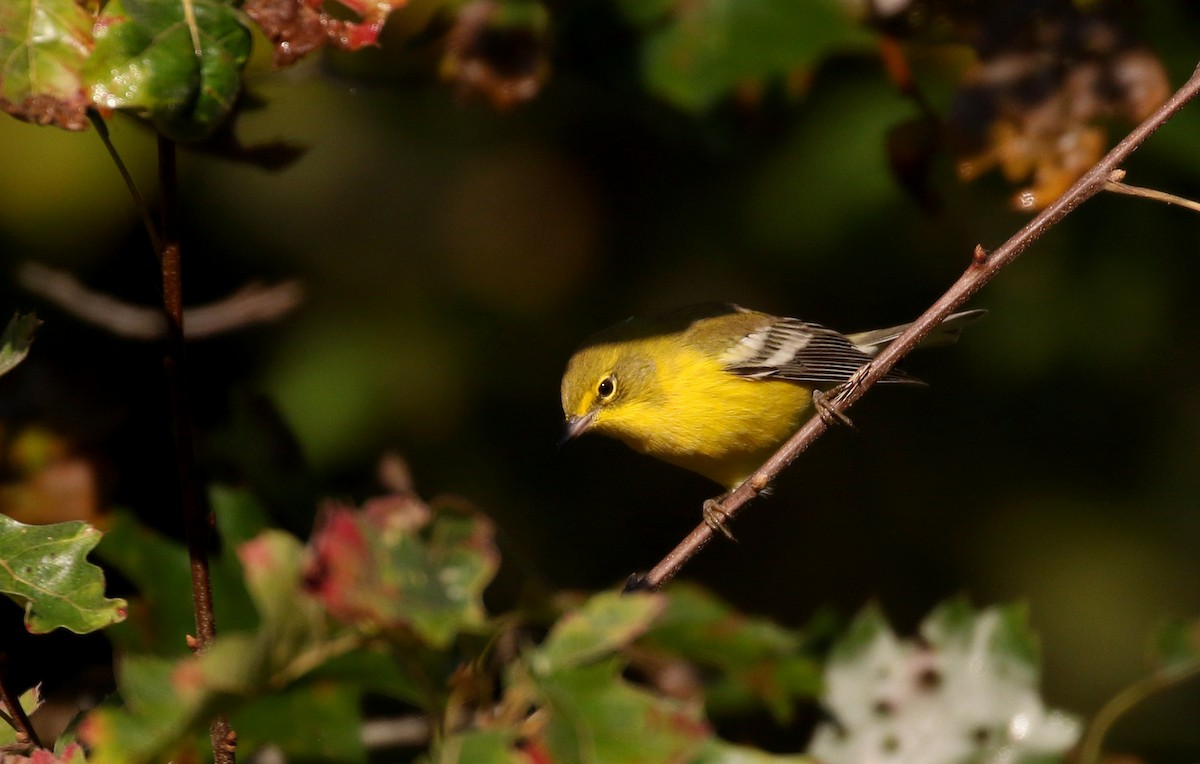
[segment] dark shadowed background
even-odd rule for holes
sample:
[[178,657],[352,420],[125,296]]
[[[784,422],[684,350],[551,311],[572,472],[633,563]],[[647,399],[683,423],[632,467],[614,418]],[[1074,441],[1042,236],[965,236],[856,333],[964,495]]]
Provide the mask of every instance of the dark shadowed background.
[[[854,331],[911,320],[958,277],[976,244],[995,248],[1029,217],[1007,207],[1014,188],[994,173],[963,186],[945,155],[932,168],[940,209],[925,210],[892,179],[884,145],[889,129],[916,113],[869,54],[831,58],[816,70],[802,98],[772,92],[693,115],[657,99],[639,83],[636,38],[604,4],[591,2],[562,13],[546,89],[531,102],[500,114],[437,83],[435,65],[398,21],[377,51],[323,56],[276,74],[259,47],[249,82],[267,107],[243,118],[238,130],[247,143],[284,138],[308,149],[292,167],[273,173],[201,154],[183,154],[185,288],[191,304],[213,301],[252,281],[300,280],[303,305],[278,323],[192,343],[190,360],[203,460],[212,479],[252,485],[286,527],[304,533],[321,496],[368,497],[379,455],[392,449],[407,458],[421,493],[463,495],[497,520],[506,561],[494,599],[511,604],[523,589],[602,588],[650,566],[699,520],[699,506],[717,487],[597,437],[555,448],[563,425],[557,386],[568,355],[589,333],[628,316],[716,299]],[[738,543],[715,542],[685,572],[743,608],[799,626],[824,607],[846,618],[873,599],[906,631],[944,597],[964,592],[978,604],[1024,600],[1042,640],[1048,702],[1086,715],[1146,670],[1146,640],[1163,618],[1200,612],[1200,214],[1108,194],[1090,202],[1041,241],[970,304],[990,311],[956,346],[911,357],[905,365],[928,389],[876,389],[851,413],[858,430],[831,431],[735,524]],[[28,363],[0,384],[7,447],[32,426],[101,467],[96,504],[130,506],[149,522],[169,529],[172,468],[158,347],[108,334],[21,290],[10,275],[0,307],[37,310],[45,322]],[[0,251],[9,274],[27,260],[69,270],[94,289],[149,306],[157,300],[154,265],[129,198],[95,134],[66,134],[5,119],[0,121]],[[1200,104],[1168,123],[1127,166],[1130,182],[1200,199]],[[1114,742],[1183,762],[1200,750],[1196,686],[1157,698],[1116,729]],[[1197,61],[1200,15],[1190,3],[1147,3],[1141,33],[1178,85]],[[140,181],[153,188],[153,136],[130,119],[117,119],[112,134]]]

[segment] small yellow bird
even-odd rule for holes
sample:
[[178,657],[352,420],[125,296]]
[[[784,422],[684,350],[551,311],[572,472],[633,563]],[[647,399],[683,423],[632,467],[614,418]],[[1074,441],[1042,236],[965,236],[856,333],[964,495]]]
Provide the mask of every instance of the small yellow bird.
[[[848,335],[793,318],[782,318],[732,305],[704,305],[678,310],[652,319],[630,319],[594,335],[571,357],[560,386],[566,423],[565,441],[592,431],[615,437],[634,449],[706,476],[732,491],[784,443],[812,413],[814,391],[831,388],[843,382],[902,332],[907,325]],[[986,312],[974,310],[950,315],[921,345],[951,344],[964,326]],[[920,384],[919,380],[895,369],[882,382]]]

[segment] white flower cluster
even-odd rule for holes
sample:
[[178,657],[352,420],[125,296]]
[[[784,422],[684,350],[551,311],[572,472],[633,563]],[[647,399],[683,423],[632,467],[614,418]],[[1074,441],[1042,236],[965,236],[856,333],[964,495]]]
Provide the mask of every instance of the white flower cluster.
[[1038,693],[1038,667],[1032,640],[1017,609],[989,609],[977,614],[961,603],[950,603],[929,616],[922,625],[920,641],[900,641],[876,610],[869,610],[858,618],[847,637],[835,648],[825,672],[824,703],[835,719],[819,725],[808,753],[824,764],[1025,764],[1056,761],[1079,738],[1080,721],[1059,711],[1047,711]]

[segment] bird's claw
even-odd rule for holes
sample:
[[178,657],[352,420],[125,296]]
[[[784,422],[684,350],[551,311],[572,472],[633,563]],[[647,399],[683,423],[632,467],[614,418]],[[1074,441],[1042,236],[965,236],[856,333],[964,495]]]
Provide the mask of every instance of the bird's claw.
[[834,403],[840,399],[844,392],[843,386],[839,386],[828,393],[818,390],[813,391],[812,398],[816,411],[826,425],[831,427],[836,424],[842,424],[854,429],[853,421],[843,412],[834,407]]
[[718,531],[731,541],[736,541],[736,539],[726,525],[729,516],[721,506],[720,501],[716,499],[709,499],[704,502],[702,509],[702,513],[704,522],[711,530]]

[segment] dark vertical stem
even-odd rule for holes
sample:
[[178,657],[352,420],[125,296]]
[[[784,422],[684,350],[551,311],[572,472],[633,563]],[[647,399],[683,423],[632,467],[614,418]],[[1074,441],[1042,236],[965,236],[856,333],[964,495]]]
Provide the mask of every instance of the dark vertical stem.
[[[159,183],[162,197],[161,230],[162,249],[160,253],[164,312],[167,326],[164,367],[170,395],[181,501],[189,558],[196,629],[195,651],[203,652],[212,644],[216,634],[208,556],[215,523],[198,481],[192,427],[186,387],[183,301],[182,294],[181,254],[177,231],[178,191],[175,143],[161,134],[158,138]],[[233,734],[225,715],[220,715],[211,723],[210,734],[216,764],[234,764]]]
[[10,688],[6,682],[5,671],[7,664],[7,654],[0,651],[0,700],[8,710],[17,729],[36,749],[42,747],[29,718],[20,704],[20,699]]

